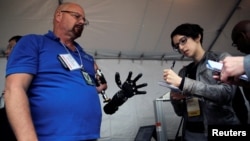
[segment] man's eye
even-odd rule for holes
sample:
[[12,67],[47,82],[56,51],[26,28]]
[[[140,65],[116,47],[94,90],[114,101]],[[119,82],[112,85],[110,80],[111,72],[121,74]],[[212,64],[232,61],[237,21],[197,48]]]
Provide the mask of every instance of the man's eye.
[[73,15],[78,19],[82,16],[79,15]]

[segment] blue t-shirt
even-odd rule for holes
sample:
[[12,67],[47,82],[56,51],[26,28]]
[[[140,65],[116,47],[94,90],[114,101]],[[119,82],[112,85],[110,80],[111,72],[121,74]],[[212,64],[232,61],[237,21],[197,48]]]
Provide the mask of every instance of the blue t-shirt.
[[[13,50],[7,62],[6,76],[16,73],[26,73],[34,75],[32,82],[27,92],[29,99],[31,112],[36,131],[40,141],[74,141],[90,139],[96,139],[100,137],[100,130],[102,114],[100,100],[95,85],[88,85],[82,75],[81,69],[71,71],[63,67],[58,58],[58,54],[65,54],[70,53],[79,64],[83,63],[83,70],[89,74],[92,79],[94,79],[95,72],[94,67],[94,61],[93,57],[84,52],[84,51],[76,42],[75,45],[79,51],[71,51],[64,47],[58,38],[50,31],[44,35],[29,35],[23,36]],[[78,56],[80,52],[81,57]]]

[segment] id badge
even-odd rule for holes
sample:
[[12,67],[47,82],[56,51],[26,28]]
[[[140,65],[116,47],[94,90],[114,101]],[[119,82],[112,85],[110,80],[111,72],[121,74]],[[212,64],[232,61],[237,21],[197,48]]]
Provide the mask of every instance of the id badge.
[[63,65],[64,67],[69,69],[70,71],[78,69],[82,68],[81,67],[77,62],[72,56],[71,54],[59,54],[58,57],[60,61]]
[[86,82],[88,85],[95,85],[95,84],[91,78],[88,73],[82,70],[81,73],[82,71],[83,78]]
[[192,97],[194,98],[187,99],[186,101],[187,105],[187,109],[188,115],[189,117],[198,116],[200,115],[200,110],[198,98]]

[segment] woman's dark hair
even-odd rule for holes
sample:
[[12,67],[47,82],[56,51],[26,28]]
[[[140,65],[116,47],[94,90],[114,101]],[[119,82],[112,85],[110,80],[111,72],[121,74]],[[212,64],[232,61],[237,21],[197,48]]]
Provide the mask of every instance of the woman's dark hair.
[[203,28],[201,27],[197,24],[184,23],[186,24],[182,24],[175,28],[175,29],[171,34],[171,45],[174,46],[174,44],[172,38],[176,35],[183,35],[187,37],[192,37],[190,38],[195,39],[199,37],[200,34],[201,38],[200,41],[202,45],[203,37]]

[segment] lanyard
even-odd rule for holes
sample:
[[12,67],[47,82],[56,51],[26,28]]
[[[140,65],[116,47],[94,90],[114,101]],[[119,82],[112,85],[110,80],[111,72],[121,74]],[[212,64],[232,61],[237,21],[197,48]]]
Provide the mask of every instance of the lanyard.
[[[83,64],[81,56],[79,51],[77,47],[73,46],[75,47],[77,52],[80,59],[80,66],[83,70],[84,69],[83,66]],[[69,54],[73,57],[66,46],[62,43],[60,42],[64,48],[68,53]]]

